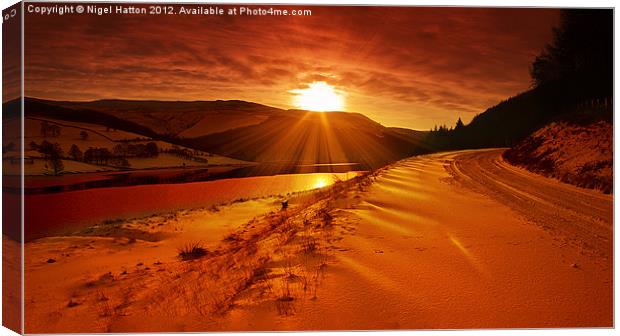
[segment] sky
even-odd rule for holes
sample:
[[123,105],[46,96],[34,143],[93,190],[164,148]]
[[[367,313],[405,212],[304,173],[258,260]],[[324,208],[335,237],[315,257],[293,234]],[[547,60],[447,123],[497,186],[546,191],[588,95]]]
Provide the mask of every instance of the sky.
[[334,87],[344,100],[344,111],[359,112],[384,125],[424,130],[443,123],[451,125],[460,117],[466,122],[489,107],[530,87],[529,66],[534,57],[552,39],[552,28],[559,23],[559,11],[554,9],[498,9],[471,8],[274,6],[264,5],[260,8],[311,9],[312,16],[154,15],[116,14],[98,16],[93,14],[42,15],[25,13],[25,96],[61,100],[129,99],[192,100],[240,99],[287,109],[294,108],[295,94],[316,82],[324,82]]

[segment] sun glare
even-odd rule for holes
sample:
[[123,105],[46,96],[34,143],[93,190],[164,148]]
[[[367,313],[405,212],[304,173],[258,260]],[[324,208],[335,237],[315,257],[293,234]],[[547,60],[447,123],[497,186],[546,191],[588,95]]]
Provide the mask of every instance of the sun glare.
[[336,111],[343,110],[344,106],[344,98],[342,94],[337,92],[334,87],[324,82],[316,82],[309,84],[308,88],[304,89],[292,90],[291,92],[295,94],[294,101],[295,106],[301,109],[313,111]]
[[324,178],[320,177],[315,181],[314,188],[322,188],[328,185],[327,181]]

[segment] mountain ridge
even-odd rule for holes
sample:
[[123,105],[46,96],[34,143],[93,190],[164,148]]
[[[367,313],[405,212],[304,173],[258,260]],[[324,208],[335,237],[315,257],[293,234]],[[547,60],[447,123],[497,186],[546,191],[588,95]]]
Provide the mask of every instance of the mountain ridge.
[[86,102],[55,101],[26,97],[24,108],[26,116],[35,116],[97,124],[116,129],[128,131],[152,138],[246,161],[265,162],[285,162],[289,164],[322,164],[352,162],[360,163],[367,168],[375,168],[408,156],[428,152],[429,145],[424,142],[426,132],[386,127],[361,113],[351,112],[314,112],[294,109],[286,110],[256,103],[237,100],[199,101],[137,101],[110,99]]

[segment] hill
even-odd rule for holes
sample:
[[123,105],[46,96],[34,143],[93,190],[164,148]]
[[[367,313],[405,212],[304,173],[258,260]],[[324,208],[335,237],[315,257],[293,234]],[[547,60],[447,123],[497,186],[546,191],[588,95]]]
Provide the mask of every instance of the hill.
[[579,10],[567,9],[561,11],[561,25],[554,30],[554,39],[534,59],[530,68],[532,83],[531,89],[508,99],[490,108],[478,115],[466,126],[459,120],[454,128],[437,127],[429,133],[427,140],[438,150],[493,147],[514,147],[506,153],[506,160],[538,173],[558,178],[563,181],[580,186],[599,189],[611,193],[612,184],[613,152],[611,142],[613,131],[613,11],[604,9]]
[[590,118],[601,118],[611,121],[611,99],[607,97],[596,98],[582,97],[575,93],[576,89],[569,87],[564,83],[554,83],[536,87],[503,101],[496,105],[475,116],[469,124],[451,129],[442,128],[437,131],[431,131],[427,140],[435,149],[444,150],[477,148],[510,147],[518,143],[537,130],[552,122],[568,118],[576,114],[590,114]]
[[[552,41],[544,47],[531,63],[530,71],[533,88],[501,102],[478,115],[467,125],[459,124],[453,129],[443,126],[432,132],[429,139],[438,149],[450,149],[496,147],[506,147],[514,145],[550,122],[559,120],[570,114],[578,113],[582,110],[594,107],[603,110],[611,110],[613,91],[613,11],[608,9],[562,9],[560,25],[554,29]],[[611,113],[603,112],[610,121]]]
[[87,102],[46,101],[47,104],[78,110],[88,110],[107,114],[148,128],[160,135],[183,136],[189,136],[181,133],[188,131],[190,136],[196,135],[196,131],[189,130],[206,120],[211,124],[220,124],[232,118],[242,123],[248,123],[242,120],[244,116],[250,116],[254,118],[261,118],[277,112],[280,110],[266,106],[249,102],[235,100],[225,101],[220,100],[214,101],[157,101],[147,100],[143,101],[131,100],[106,99]]
[[[131,170],[173,168],[200,168],[225,165],[237,165],[248,164],[242,161],[227,158],[174,145],[164,141],[156,140],[133,133],[114,129],[104,126],[81,122],[69,121],[47,118],[28,116],[24,120],[24,153],[26,160],[24,171],[26,175],[43,175],[50,174],[49,164],[51,160],[46,160],[46,153],[42,148],[45,143],[56,144],[60,154],[62,162],[61,174],[69,174],[93,172],[105,172],[121,170],[126,171]],[[20,147],[21,139],[16,135],[7,135],[3,147],[3,169],[7,175],[17,175],[21,173],[20,166],[14,162],[20,155]],[[97,160],[88,158],[89,149],[105,149],[108,157]],[[14,128],[20,128],[19,118],[9,118],[4,120],[5,127]],[[137,152],[149,144],[155,148],[157,153]]]
[[193,102],[102,100],[87,102],[50,101],[32,98],[25,98],[25,116],[94,124],[136,134],[190,148],[246,161],[295,165],[347,163],[359,163],[368,168],[374,168],[411,155],[428,152],[429,147],[424,140],[426,132],[385,127],[359,113],[335,112],[321,113],[297,110],[284,110],[250,102],[238,101],[199,101]]
[[307,164],[348,163],[362,163],[371,167],[377,167],[396,160],[425,151],[421,133],[412,132],[408,134],[381,125],[360,114],[340,112],[321,113],[301,111],[288,111],[267,119],[259,124],[237,128],[227,131],[196,138],[191,140],[193,147],[249,161]]

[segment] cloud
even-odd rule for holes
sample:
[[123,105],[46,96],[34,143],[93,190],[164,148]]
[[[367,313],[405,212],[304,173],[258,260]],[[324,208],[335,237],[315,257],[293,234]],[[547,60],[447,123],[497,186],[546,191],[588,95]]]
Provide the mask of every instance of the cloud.
[[26,94],[33,96],[55,99],[131,98],[136,99],[244,99],[287,108],[291,107],[290,90],[302,88],[315,81],[324,81],[349,94],[347,109],[368,114],[386,125],[427,128],[433,123],[451,122],[460,116],[466,120],[493,104],[526,89],[529,84],[528,67],[533,57],[551,38],[551,28],[558,22],[558,11],[551,9],[514,9],[382,7],[340,7],[298,6],[313,11],[312,16],[295,17],[257,16],[107,15],[26,16]]

